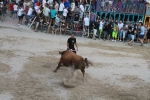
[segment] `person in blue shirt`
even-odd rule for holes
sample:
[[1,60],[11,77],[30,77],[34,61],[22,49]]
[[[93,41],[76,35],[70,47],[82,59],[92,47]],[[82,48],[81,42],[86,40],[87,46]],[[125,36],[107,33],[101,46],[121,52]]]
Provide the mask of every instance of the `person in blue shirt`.
[[64,2],[65,9],[67,6],[69,10],[70,8],[70,2],[67,0],[65,1],[67,2]]
[[144,28],[143,23],[140,23],[141,28],[140,29],[139,41],[141,42],[141,46],[143,46],[144,37],[145,31],[145,26]]
[[60,21],[59,15],[60,14],[56,15],[55,20],[55,28],[54,33],[56,36],[57,32],[57,31],[59,27]]
[[53,26],[55,22],[55,17],[57,12],[54,7],[53,7],[51,11],[50,12],[51,19],[52,23]]

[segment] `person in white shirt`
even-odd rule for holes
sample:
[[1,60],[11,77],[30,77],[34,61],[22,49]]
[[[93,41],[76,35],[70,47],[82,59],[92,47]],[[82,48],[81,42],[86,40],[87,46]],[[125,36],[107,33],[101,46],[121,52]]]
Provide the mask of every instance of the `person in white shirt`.
[[26,14],[26,10],[27,6],[26,8],[27,1],[25,0],[24,0],[23,5],[24,12],[23,12],[22,16],[24,19],[24,15],[26,19],[27,18]]
[[18,20],[19,18],[18,22],[18,26],[20,26],[21,21],[22,23],[23,16],[22,16],[24,9],[23,10],[23,5],[21,5],[18,10]]
[[99,27],[100,34],[99,35],[99,39],[101,39],[102,32],[103,32],[104,21],[103,18],[100,22]]
[[16,4],[18,4],[20,0],[16,0]]
[[63,2],[61,2],[59,8],[59,15],[62,16],[63,14],[64,7],[65,7]]
[[75,9],[75,4],[74,0],[71,4],[71,9],[72,7],[71,11],[73,12]]
[[81,3],[79,7],[80,11],[80,21],[82,21],[84,11],[84,7],[82,3]]
[[66,21],[66,19],[68,11],[68,7],[66,7],[63,11],[63,16]]
[[18,5],[15,3],[14,6],[14,14],[13,18],[17,18]]
[[[87,35],[87,33],[86,32],[89,26],[89,22],[91,21],[89,20],[88,16],[86,15],[86,17],[84,18],[84,27],[85,29],[84,29],[84,35]],[[89,35],[89,34],[88,34]]]
[[121,41],[123,33],[122,26],[123,28],[123,24],[121,20],[118,24],[118,34],[119,32],[118,40],[120,40]]
[[42,7],[45,7],[46,1],[47,0],[43,0],[42,3]]
[[33,10],[31,6],[29,6],[29,9],[27,15],[28,23],[28,27],[29,27],[31,22],[30,21],[30,20],[33,16],[32,12],[33,14]]
[[46,22],[49,22],[49,17],[50,9],[48,8],[48,4],[46,4],[44,8],[44,14]]
[[47,2],[49,5],[51,9],[53,6],[53,0],[48,0]]
[[35,7],[34,7],[37,14],[40,14],[41,13],[40,8],[40,6],[36,6],[35,4]]

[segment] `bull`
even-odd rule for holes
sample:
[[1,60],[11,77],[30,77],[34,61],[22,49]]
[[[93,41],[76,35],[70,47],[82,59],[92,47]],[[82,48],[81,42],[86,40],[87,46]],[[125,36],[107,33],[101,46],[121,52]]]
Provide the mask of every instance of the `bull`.
[[84,81],[85,67],[88,67],[89,66],[87,58],[83,58],[83,57],[78,55],[71,51],[67,50],[66,51],[60,52],[58,53],[61,54],[61,57],[59,62],[58,65],[54,71],[54,72],[58,72],[57,71],[60,67],[62,64],[67,67],[71,67],[72,70],[73,68],[72,72],[72,76],[74,72],[74,71],[78,69],[80,69],[83,75],[83,79]]

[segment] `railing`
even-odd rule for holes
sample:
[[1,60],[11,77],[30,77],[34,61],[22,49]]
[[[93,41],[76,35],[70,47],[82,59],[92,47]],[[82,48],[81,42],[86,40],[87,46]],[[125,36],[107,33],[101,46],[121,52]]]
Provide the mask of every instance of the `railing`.
[[145,2],[141,0],[142,1],[136,0],[107,0],[110,2],[105,2],[105,0],[97,0],[96,9],[97,11],[110,12],[126,13],[131,14],[145,14],[146,4]]

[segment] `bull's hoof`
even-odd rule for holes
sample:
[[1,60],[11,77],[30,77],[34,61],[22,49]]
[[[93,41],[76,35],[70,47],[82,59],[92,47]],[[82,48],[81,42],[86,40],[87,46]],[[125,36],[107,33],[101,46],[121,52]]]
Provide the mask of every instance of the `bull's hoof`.
[[58,71],[56,70],[52,71],[56,73]]

